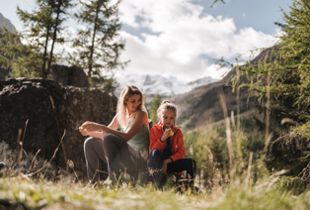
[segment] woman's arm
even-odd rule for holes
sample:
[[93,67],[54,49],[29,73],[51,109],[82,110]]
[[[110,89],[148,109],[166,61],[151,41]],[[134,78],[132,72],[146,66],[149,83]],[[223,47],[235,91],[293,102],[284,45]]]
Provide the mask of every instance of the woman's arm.
[[117,115],[115,115],[110,123],[107,127],[111,129],[116,130],[118,129],[119,125],[117,118]]
[[104,132],[113,134],[122,138],[127,141],[133,137],[145,123],[146,121],[147,123],[147,116],[145,112],[143,111],[138,111],[135,116],[134,121],[130,129],[126,132],[122,132],[115,129],[115,125],[117,125],[117,119],[114,118],[108,126],[92,122],[86,122],[82,125],[83,127],[84,128],[90,131],[96,130],[100,131],[104,131]]
[[[106,133],[99,129],[95,129],[95,127],[91,127],[90,123],[91,124],[96,124],[93,122],[87,121],[83,123],[79,128],[80,133],[84,136],[90,136],[101,139],[99,138],[103,137],[103,133]],[[111,128],[112,129],[117,130],[118,126],[118,124],[117,115],[115,115],[110,123],[107,127]]]

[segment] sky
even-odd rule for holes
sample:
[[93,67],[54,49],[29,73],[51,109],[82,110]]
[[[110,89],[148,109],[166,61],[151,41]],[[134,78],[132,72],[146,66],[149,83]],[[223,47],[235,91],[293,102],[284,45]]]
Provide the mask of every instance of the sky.
[[[222,58],[232,63],[243,62],[257,54],[261,49],[275,45],[281,32],[274,22],[283,22],[283,10],[287,12],[292,0],[226,0],[224,5],[220,3],[211,7],[213,0],[122,0],[119,9],[122,26],[120,34],[126,45],[125,50],[122,54],[122,60],[131,60],[122,72],[141,74],[159,74],[167,77],[174,76],[180,80],[188,82],[202,77],[209,76],[220,79],[230,68],[220,68],[217,61]],[[35,7],[35,0],[0,0],[0,12],[14,24],[18,31],[23,31],[23,26],[16,14],[16,6],[31,12]],[[71,27],[77,24],[69,24],[68,31],[75,31]]]

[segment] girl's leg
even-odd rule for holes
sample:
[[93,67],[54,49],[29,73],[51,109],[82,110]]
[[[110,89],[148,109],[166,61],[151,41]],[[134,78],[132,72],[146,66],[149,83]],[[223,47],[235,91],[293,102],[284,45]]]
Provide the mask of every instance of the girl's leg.
[[175,174],[177,175],[176,186],[178,190],[182,191],[189,188],[193,190],[195,189],[194,186],[194,179],[196,171],[196,163],[193,159],[189,158],[184,158],[171,163],[167,165],[167,172],[170,174],[176,173],[177,172],[186,171],[186,174],[179,174],[181,175]]
[[158,150],[154,149],[156,150],[152,150],[149,156],[148,168],[152,170],[160,170],[162,167],[163,161],[163,157],[162,153]]
[[169,164],[168,163],[167,169],[167,173],[170,174],[177,172],[180,172],[185,170],[190,177],[189,178],[193,180],[195,176],[196,170],[196,164],[195,160],[194,160],[190,158],[182,158],[184,159],[180,159]]
[[[84,153],[86,161],[87,175],[89,180],[92,181],[96,181],[100,180],[100,176],[99,165],[100,159],[104,164],[103,173],[107,173],[107,168],[105,163],[106,163],[103,147],[103,140],[98,139],[91,137],[90,137],[85,140],[84,145]],[[106,177],[106,174],[104,174],[104,177]]]
[[149,157],[148,168],[149,174],[156,188],[162,189],[166,181],[166,177],[161,171],[163,163],[163,154],[158,150],[152,150]]

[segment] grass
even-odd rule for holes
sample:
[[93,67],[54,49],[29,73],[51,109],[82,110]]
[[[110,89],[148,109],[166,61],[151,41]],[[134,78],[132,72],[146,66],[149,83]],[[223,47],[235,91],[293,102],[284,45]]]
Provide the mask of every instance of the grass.
[[275,186],[268,186],[269,180],[258,184],[253,187],[248,188],[240,183],[235,183],[231,184],[226,188],[219,188],[211,193],[198,193],[194,194],[187,192],[181,194],[169,189],[162,191],[155,190],[152,186],[148,186],[144,187],[140,186],[133,187],[129,186],[123,186],[110,189],[106,186],[96,187],[87,184],[79,183],[71,183],[70,181],[52,182],[44,180],[33,180],[21,176],[15,177],[4,177],[0,178],[0,199],[9,199],[9,200],[23,203],[30,209],[75,209],[79,210],[86,209],[148,209],[152,210],[161,209],[173,210],[182,209],[200,209],[229,210],[234,209],[243,210],[261,210],[266,210],[270,209],[275,210],[295,210],[310,209],[310,191],[306,191],[298,196],[294,195]]

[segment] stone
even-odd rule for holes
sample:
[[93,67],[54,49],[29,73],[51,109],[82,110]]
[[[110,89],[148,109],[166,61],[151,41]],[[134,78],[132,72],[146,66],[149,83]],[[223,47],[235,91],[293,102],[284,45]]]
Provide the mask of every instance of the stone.
[[54,80],[65,86],[88,87],[89,87],[87,76],[85,73],[82,68],[75,66],[68,66],[55,64],[55,65],[52,66],[51,71],[52,76]]
[[0,81],[0,119],[1,123],[0,130],[0,140],[5,142],[10,146],[13,151],[19,148],[20,142],[27,153],[35,154],[40,149],[39,157],[48,160],[52,157],[65,131],[66,133],[58,152],[52,163],[59,168],[66,168],[66,164],[68,160],[73,161],[76,172],[82,175],[86,175],[86,170],[83,149],[83,144],[85,137],[81,136],[77,128],[86,120],[93,121],[107,125],[115,114],[117,98],[109,93],[99,89],[93,89],[73,87],[64,87],[53,80],[20,78],[4,81]]

